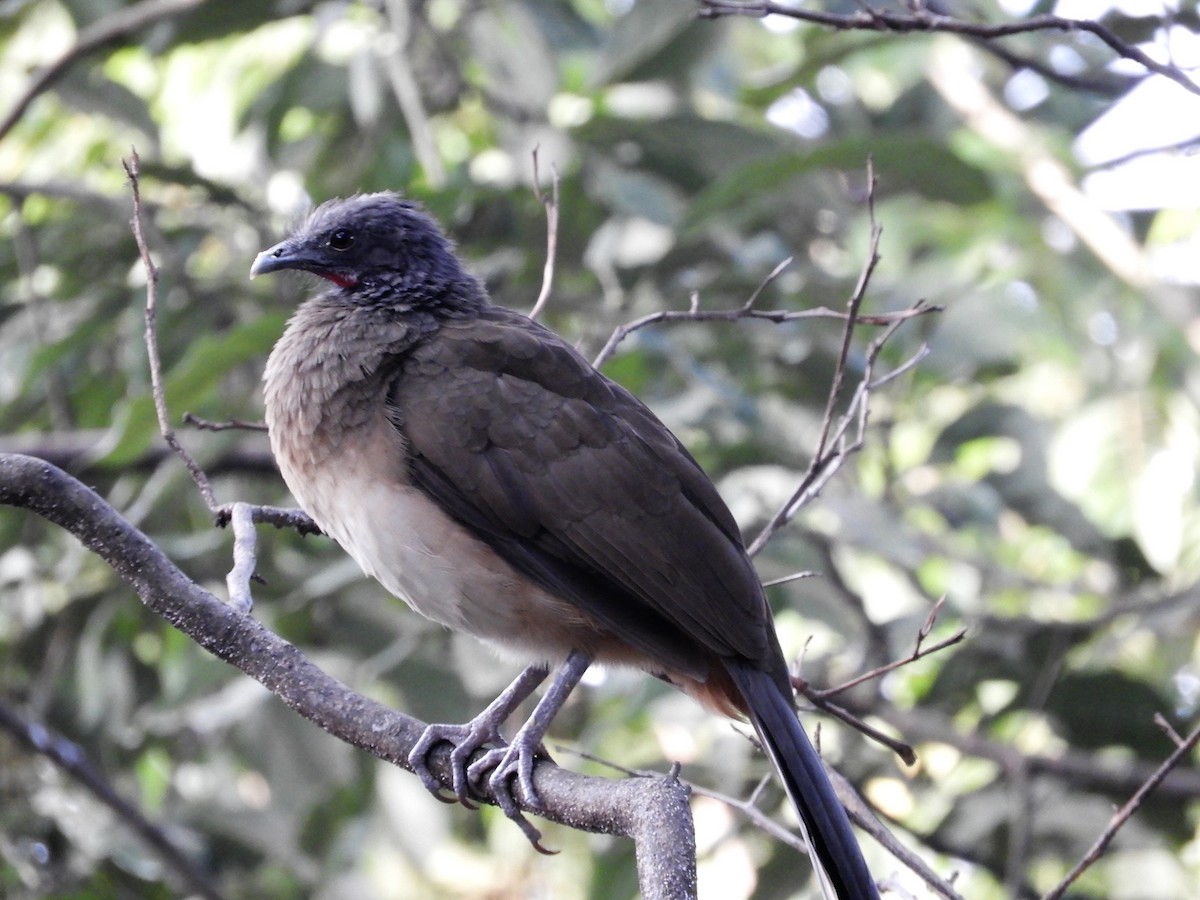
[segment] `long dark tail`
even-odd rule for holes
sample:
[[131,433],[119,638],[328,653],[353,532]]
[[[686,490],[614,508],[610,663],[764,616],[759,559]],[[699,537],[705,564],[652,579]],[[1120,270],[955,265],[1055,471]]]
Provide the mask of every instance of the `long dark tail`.
[[803,834],[826,900],[876,900],[878,893],[843,807],[837,798],[819,757],[801,726],[790,698],[770,673],[735,660],[726,660],[726,668],[744,698],[749,716],[764,746],[771,758],[798,813]]

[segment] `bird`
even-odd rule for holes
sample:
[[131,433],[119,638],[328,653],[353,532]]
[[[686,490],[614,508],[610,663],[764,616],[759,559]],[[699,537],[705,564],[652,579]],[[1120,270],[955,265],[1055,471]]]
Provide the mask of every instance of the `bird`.
[[[683,691],[717,714],[749,719],[795,807],[818,881],[826,898],[869,900],[879,895],[843,807],[797,715],[792,685],[766,597],[735,521],[709,477],[673,433],[634,395],[598,371],[567,341],[525,315],[493,303],[437,222],[417,203],[393,191],[334,198],[316,207],[284,240],[256,255],[250,276],[295,269],[320,277],[320,290],[297,306],[264,370],[264,405],[271,447],[285,483],[304,511],[372,577],[422,615],[529,662],[511,686],[474,719],[463,725],[429,725],[408,760],[434,794],[442,787],[427,765],[434,746],[450,743],[454,796],[465,804],[485,781],[495,801],[541,849],[537,829],[525,821],[513,791],[520,790],[529,809],[541,809],[532,772],[552,717],[592,664],[640,669]],[[558,671],[527,720],[507,742],[500,727],[554,668]]]

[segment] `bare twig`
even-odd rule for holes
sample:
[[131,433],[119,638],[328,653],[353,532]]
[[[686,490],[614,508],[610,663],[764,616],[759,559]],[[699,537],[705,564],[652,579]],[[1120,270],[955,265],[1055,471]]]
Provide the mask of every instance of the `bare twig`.
[[1172,741],[1177,747],[1181,747],[1186,741],[1161,713],[1155,713],[1153,720],[1155,725],[1159,727]]
[[[865,320],[859,313],[872,275],[879,260],[878,247],[882,230],[875,218],[874,197],[875,178],[872,167],[868,163],[868,181],[867,204],[871,227],[867,256],[842,318],[844,322],[841,346],[815,452],[797,487],[750,544],[747,551],[753,556],[758,553],[779,529],[791,521],[800,510],[817,495],[848,457],[860,450],[864,442],[872,391],[896,377],[896,372],[876,378],[875,367],[882,349],[901,324],[908,319],[936,309],[921,301],[902,314],[891,317],[887,329],[868,345],[863,374],[841,417],[835,420],[834,412],[841,397],[847,363],[855,326]],[[918,362],[928,352],[924,346],[896,371],[906,371]],[[846,440],[853,426],[854,436]]]
[[944,32],[982,40],[992,40],[1039,31],[1054,31],[1066,33],[1086,32],[1092,34],[1121,57],[1134,61],[1150,72],[1166,77],[1190,92],[1200,95],[1200,85],[1174,65],[1158,62],[1141,49],[1123,40],[1106,26],[1094,20],[1068,18],[1052,15],[1039,15],[1017,22],[993,24],[966,21],[920,9],[911,9],[905,12],[869,7],[845,14],[789,6],[768,0],[700,0],[699,16],[703,18],[742,16],[761,18],[771,15],[778,15],[838,30],[902,33],[923,33]]
[[217,432],[229,430],[245,430],[267,432],[267,425],[263,422],[253,422],[234,418],[224,422],[217,422],[204,419],[190,412],[185,412],[182,417],[182,421],[200,430]]
[[[761,295],[769,285],[773,283],[794,261],[794,256],[788,256],[774,267],[751,294],[743,305],[742,310],[746,313],[750,313]],[[693,295],[692,310],[698,309],[699,300],[697,295]]]
[[820,432],[814,454],[814,463],[824,457],[837,403],[840,399],[842,387],[858,314],[872,275],[880,259],[878,250],[882,227],[875,218],[874,195],[876,184],[872,162],[868,159],[868,177],[867,200],[868,214],[871,227],[867,256],[847,306],[847,313],[838,357],[834,370],[833,381],[829,391]]
[[128,178],[133,199],[132,230],[147,277],[145,312],[145,339],[148,353],[154,406],[161,435],[174,452],[183,461],[209,510],[215,512],[218,506],[207,476],[187,450],[180,443],[170,423],[166,402],[157,337],[157,290],[160,270],[153,261],[143,229],[140,188],[140,159],[135,148],[131,150],[130,158],[122,162]]
[[1200,743],[1200,726],[1197,726],[1175,749],[1122,807],[1118,809],[1093,845],[1075,867],[1050,891],[1044,895],[1043,900],[1057,900],[1065,895],[1066,891],[1080,876],[1084,871],[1100,859],[1117,833],[1138,809],[1150,793],[1154,791],[1172,769],[1178,766]]
[[0,141],[10,132],[36,98],[48,89],[80,59],[105,45],[125,39],[133,33],[163,19],[178,15],[202,4],[205,0],[145,0],[131,6],[119,8],[111,14],[96,21],[79,32],[75,44],[56,60],[40,70],[0,123]]
[[[761,320],[777,324],[808,319],[847,320],[847,312],[826,307],[817,307],[801,310],[764,310],[741,307],[730,310],[704,310],[697,308],[694,294],[688,310],[663,310],[643,316],[617,327],[592,362],[599,369],[612,357],[616,349],[630,334],[654,324],[672,324],[684,322],[717,322],[730,323],[745,320]],[[941,307],[925,304],[920,306],[890,313],[859,315],[857,324],[885,327],[930,313],[940,311]]]
[[817,573],[809,571],[800,571],[789,575],[763,582],[763,587],[766,588],[778,586],[796,581],[813,577],[817,577]]
[[230,518],[230,525],[234,534],[233,556],[235,564],[228,574],[226,581],[231,605],[240,612],[247,613],[252,609],[253,603],[250,588],[250,581],[255,571],[256,555],[256,536],[251,505],[236,501],[232,506]]
[[538,149],[534,148],[532,156],[534,188],[535,196],[545,209],[547,222],[547,238],[546,255],[541,288],[535,303],[528,317],[535,320],[544,308],[550,297],[554,278],[559,220],[559,204],[560,178],[556,168],[551,165],[551,192],[548,198],[541,190],[538,166]]
[[945,602],[944,596],[937,600],[918,632],[912,653],[906,657],[872,669],[841,684],[829,688],[817,689],[806,685],[805,696],[811,699],[826,699],[905,666],[919,659],[960,643],[966,636],[967,630],[964,626],[950,636],[927,647],[923,646],[936,622],[936,617]]
[[809,694],[812,690],[805,681],[793,677],[792,681],[798,692],[811,701],[814,707],[831,716],[838,719],[865,736],[892,751],[907,765],[914,765],[917,760],[917,754],[911,744],[893,737],[869,724],[853,712],[838,704],[814,694]]
[[146,818],[140,809],[118,794],[103,775],[90,761],[80,746],[50,731],[42,724],[28,720],[0,702],[0,727],[28,748],[46,758],[81,785],[108,808],[149,846],[189,886],[189,890],[211,900],[221,900],[223,895],[166,834],[163,829]]

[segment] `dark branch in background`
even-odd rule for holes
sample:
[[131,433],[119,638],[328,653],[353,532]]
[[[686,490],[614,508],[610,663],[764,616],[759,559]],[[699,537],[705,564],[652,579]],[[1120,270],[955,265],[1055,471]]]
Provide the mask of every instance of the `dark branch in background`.
[[973,38],[969,41],[981,50],[994,56],[1016,71],[1026,69],[1035,73],[1047,80],[1069,89],[1114,98],[1127,91],[1130,87],[1131,78],[1127,76],[1102,78],[1064,74],[1056,70],[1049,64],[1030,56],[1014,52],[994,41],[983,38]]
[[[1009,771],[1024,764],[1031,773],[1054,776],[1077,788],[1109,793],[1132,792],[1153,775],[1155,768],[1139,759],[1107,760],[1091,753],[1065,748],[1054,755],[1032,754],[979,732],[963,733],[949,716],[935,710],[920,708],[910,709],[862,704],[849,697],[845,704],[856,714],[876,716],[904,734],[915,743],[934,742],[947,744],[967,755],[989,760]],[[1184,768],[1173,771],[1158,785],[1158,796],[1183,800],[1200,799],[1200,771]]]
[[950,33],[978,40],[991,41],[1016,35],[1047,31],[1066,33],[1086,32],[1095,36],[1119,56],[1138,63],[1148,71],[1172,80],[1188,91],[1200,95],[1200,85],[1176,66],[1156,61],[1139,48],[1128,43],[1106,26],[1094,20],[1074,19],[1051,15],[1039,15],[1017,22],[994,24],[966,21],[920,8],[903,12],[866,7],[856,12],[844,14],[788,6],[769,0],[699,0],[699,17],[706,18],[741,16],[760,18],[775,14],[837,30],[906,33]]
[[79,32],[75,44],[59,58],[40,70],[0,123],[0,141],[6,136],[21,118],[33,100],[48,89],[80,59],[109,44],[127,39],[134,33],[164,19],[179,15],[202,4],[206,0],[145,0],[134,5],[118,9],[111,14],[96,21]]
[[1180,153],[1191,156],[1200,150],[1200,137],[1194,137],[1175,143],[1138,149],[1091,165],[1091,171],[1116,168],[1141,158],[1163,154],[1173,154]]
[[[105,429],[80,429],[76,431],[8,434],[0,436],[0,452],[11,452],[39,457],[78,476],[82,473],[101,474],[107,470],[101,461],[104,451],[104,439],[107,434]],[[248,443],[221,451],[206,463],[205,470],[211,477],[226,474],[277,475],[278,469],[268,449]],[[156,445],[148,448],[136,457],[120,466],[119,473],[152,471],[174,453],[166,446]]]
[[[87,548],[100,556],[135,590],[145,605],[208,651],[258,681],[297,712],[336,737],[379,758],[408,769],[407,757],[427,725],[352,691],[313,665],[294,647],[250,617],[231,608],[187,578],[152,541],[85,485],[44,461],[14,454],[0,454],[0,503],[29,510],[74,534]],[[535,785],[546,809],[538,814],[574,829],[629,837],[635,841],[642,892],[653,900],[681,900],[695,896],[695,845],[686,787],[674,779],[615,781],[575,774],[539,758],[534,770]],[[442,745],[430,757],[431,770],[448,789],[452,784],[448,746]]]
[[189,890],[211,900],[222,900],[223,896],[216,887],[168,837],[162,829],[147,819],[137,807],[127,801],[116,792],[96,767],[92,765],[79,745],[49,731],[44,725],[26,719],[0,701],[0,727],[28,749],[46,758],[87,790],[103,804],[111,810],[142,839],[187,886]]

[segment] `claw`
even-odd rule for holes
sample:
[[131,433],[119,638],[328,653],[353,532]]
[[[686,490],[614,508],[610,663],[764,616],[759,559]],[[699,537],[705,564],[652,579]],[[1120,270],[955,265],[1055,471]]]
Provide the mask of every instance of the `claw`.
[[[516,824],[539,853],[550,855],[557,853],[543,846],[541,832],[526,819],[514,794],[514,779],[527,808],[538,811],[544,808],[533,781],[533,768],[539,757],[548,757],[541,741],[552,719],[591,663],[590,658],[581,652],[571,652],[553,683],[509,745],[505,743],[499,732],[500,725],[548,673],[545,666],[530,666],[485,710],[466,725],[429,725],[409,755],[408,762],[427,788],[442,800],[442,784],[429,767],[429,755],[439,742],[451,743],[450,763],[452,787],[455,800],[471,807],[472,785],[480,785],[485,778],[492,798],[508,818]],[[482,749],[482,755],[472,761],[472,757]]]
[[468,778],[478,784],[486,775],[489,788],[503,810],[512,817],[510,810],[517,811],[517,806],[510,783],[514,776],[527,806],[538,811],[544,809],[533,781],[533,769],[537,759],[549,757],[540,741],[519,734],[510,745],[491,749],[469,766],[467,772]]
[[512,780],[515,776],[526,806],[536,810],[542,810],[541,801],[533,784],[532,773],[534,764],[539,756],[545,756],[540,743],[533,744],[531,750],[526,740],[512,745],[490,749],[467,769],[468,778],[477,783],[486,778],[493,799],[506,816],[520,828],[535,850],[544,855],[556,855],[558,851],[546,848],[542,843],[542,833],[524,815],[513,792]]
[[[457,802],[473,809],[471,783],[468,771],[472,757],[490,744],[502,749],[506,745],[498,730],[505,720],[545,677],[547,673],[546,666],[535,665],[525,669],[497,699],[471,721],[463,725],[435,724],[428,726],[409,754],[407,762],[429,792],[439,799],[450,803]],[[451,745],[450,762],[452,799],[442,795],[443,784],[430,768],[429,761],[434,748],[442,741]]]
[[[475,753],[492,743],[504,745],[497,726],[489,720],[481,716],[464,725],[434,724],[428,726],[410,753],[407,761],[429,792],[442,799],[472,807],[468,763]],[[452,748],[450,759],[453,798],[445,798],[441,793],[443,785],[429,768],[429,757],[436,745],[443,742],[450,744]]]

